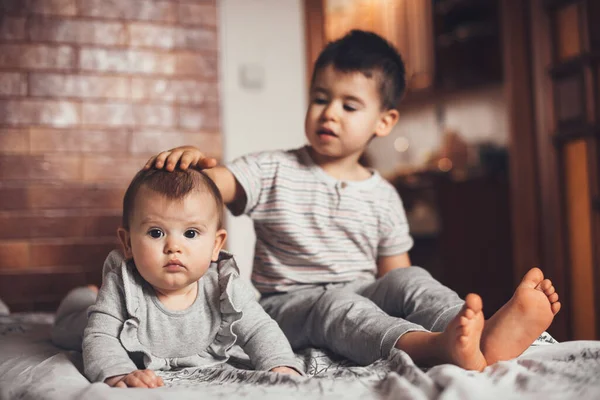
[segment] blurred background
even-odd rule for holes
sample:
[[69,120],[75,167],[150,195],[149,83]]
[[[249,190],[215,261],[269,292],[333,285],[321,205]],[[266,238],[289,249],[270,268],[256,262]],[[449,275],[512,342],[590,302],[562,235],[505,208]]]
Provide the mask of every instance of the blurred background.
[[[550,331],[558,339],[598,339],[600,330],[600,179],[598,159],[600,124],[600,2],[593,0],[0,0],[0,296],[13,311],[51,311],[72,287],[101,281],[101,265],[108,252],[117,246],[115,231],[120,222],[122,194],[133,175],[152,154],[180,145],[195,145],[224,163],[252,151],[298,147],[304,144],[303,123],[312,64],[325,44],[355,28],[376,31],[398,47],[407,65],[408,92],[399,106],[401,121],[390,136],[372,142],[364,160],[390,180],[402,196],[416,244],[410,258],[463,296],[472,290],[482,294],[488,317],[508,300],[523,274],[533,266],[540,266],[559,290],[563,306]],[[228,217],[229,249],[236,255],[244,276],[249,277],[253,256],[254,236],[250,219]]]

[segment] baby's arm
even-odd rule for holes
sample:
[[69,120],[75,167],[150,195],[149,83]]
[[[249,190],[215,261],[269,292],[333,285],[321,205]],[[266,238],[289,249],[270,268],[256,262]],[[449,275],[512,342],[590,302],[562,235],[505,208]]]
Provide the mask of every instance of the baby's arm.
[[189,168],[195,168],[203,171],[206,175],[210,177],[219,189],[223,198],[224,203],[231,208],[242,210],[244,209],[246,199],[244,190],[237,181],[232,173],[226,168],[222,166],[217,166],[217,161],[213,158],[205,156],[199,149],[191,146],[183,146],[162,152],[157,155],[150,158],[144,168],[146,169],[150,168],[165,169],[172,172],[177,166],[182,170],[186,170]]
[[[133,362],[119,340],[119,336],[126,318],[126,309],[122,279],[117,269],[106,274],[95,305],[90,308],[88,325],[85,330],[83,340],[83,358],[85,375],[93,382],[105,382],[113,386],[131,373],[137,370],[137,366]],[[108,379],[119,377],[122,379]]]
[[277,324],[264,310],[255,299],[254,292],[238,277],[232,280],[234,298],[236,306],[243,305],[242,309],[243,315],[242,319],[236,322],[233,327],[233,331],[238,337],[238,343],[249,356],[251,361],[256,369],[295,375],[299,375],[303,368],[297,360],[287,339]]

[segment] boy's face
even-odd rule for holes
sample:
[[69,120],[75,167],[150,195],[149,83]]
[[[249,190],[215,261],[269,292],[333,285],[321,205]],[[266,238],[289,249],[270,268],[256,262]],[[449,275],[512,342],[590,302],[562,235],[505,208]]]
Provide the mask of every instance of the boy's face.
[[218,215],[216,202],[207,191],[193,191],[180,200],[169,199],[165,196],[142,186],[137,193],[128,231],[121,228],[118,233],[125,249],[126,257],[134,259],[136,267],[142,277],[162,294],[172,294],[187,288],[203,276],[209,267],[212,260],[216,260],[226,238],[225,230],[217,228]]
[[398,118],[398,112],[394,110],[382,110],[377,78],[373,77],[369,78],[360,72],[340,72],[330,65],[317,72],[310,94],[310,104],[307,111],[305,123],[305,132],[308,140],[315,152],[326,160],[338,160],[352,158],[358,159],[373,136],[385,136],[390,133]]

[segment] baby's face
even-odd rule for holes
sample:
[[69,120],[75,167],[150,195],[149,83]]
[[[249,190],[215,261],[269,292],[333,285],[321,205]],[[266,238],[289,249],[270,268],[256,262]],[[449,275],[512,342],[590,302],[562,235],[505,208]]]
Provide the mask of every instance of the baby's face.
[[181,200],[174,200],[142,186],[136,196],[134,208],[130,221],[128,257],[132,257],[141,276],[156,289],[165,294],[177,292],[188,287],[202,277],[210,266],[211,260],[216,260],[226,236],[224,229],[219,230],[217,225],[218,219],[217,205],[212,196],[206,191],[193,191]]

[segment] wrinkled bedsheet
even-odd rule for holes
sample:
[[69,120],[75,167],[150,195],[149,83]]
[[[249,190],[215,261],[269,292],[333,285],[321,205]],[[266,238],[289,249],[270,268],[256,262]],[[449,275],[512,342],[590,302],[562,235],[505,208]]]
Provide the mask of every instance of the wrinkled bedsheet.
[[400,351],[394,351],[389,358],[365,367],[357,366],[348,361],[316,349],[307,349],[297,354],[307,365],[308,377],[294,377],[246,369],[248,364],[242,352],[235,354],[230,364],[219,368],[191,368],[160,373],[167,386],[157,389],[115,389],[101,383],[91,384],[81,373],[81,353],[64,351],[53,346],[49,337],[53,315],[30,313],[0,316],[0,399],[145,399],[201,399],[240,398],[261,400],[294,398],[311,399],[342,398],[347,399],[441,399],[447,400],[470,399],[478,400],[487,399],[600,399],[600,341],[576,341],[556,344],[549,335],[544,335],[518,359],[499,363],[487,368],[482,373],[466,371],[451,365],[442,365],[426,370],[416,367],[408,356]]

